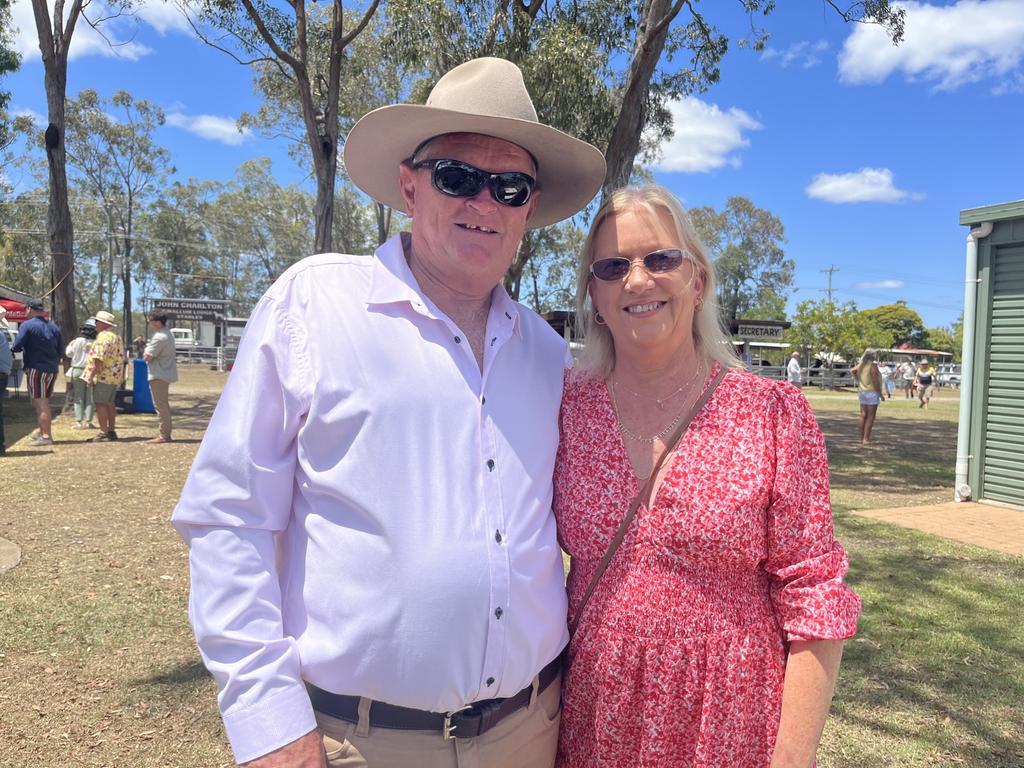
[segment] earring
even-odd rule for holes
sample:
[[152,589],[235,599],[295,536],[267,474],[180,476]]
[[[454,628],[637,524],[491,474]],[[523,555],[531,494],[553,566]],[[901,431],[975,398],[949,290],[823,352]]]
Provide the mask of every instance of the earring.
[[602,325],[607,325],[604,319],[600,313],[596,311],[594,320],[597,324]]
[[704,300],[703,296],[699,296],[695,304],[695,312],[700,312],[702,309],[704,304]]

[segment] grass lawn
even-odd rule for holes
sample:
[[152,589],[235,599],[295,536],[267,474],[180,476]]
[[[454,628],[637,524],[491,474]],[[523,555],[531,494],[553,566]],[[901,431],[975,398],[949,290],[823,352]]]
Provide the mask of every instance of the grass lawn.
[[[69,418],[55,420],[55,450],[32,449],[23,441],[34,425],[25,395],[6,402],[9,454],[1,459],[0,535],[23,547],[22,564],[0,576],[0,760],[2,768],[232,766],[217,711],[214,684],[200,664],[187,621],[187,552],[167,521],[225,377],[197,367],[172,388],[176,443],[151,446],[140,441],[157,433],[155,415],[119,415],[117,443],[87,444],[90,434],[71,430]],[[861,447],[857,441],[856,397],[850,394],[807,391],[829,442],[837,528],[851,555],[850,581],[865,600],[860,635],[848,645],[839,688],[818,761],[823,768],[878,766],[964,766],[1007,768],[1024,766],[1024,730],[1019,703],[1024,700],[1024,561],[851,515],[850,510],[941,501],[950,499],[956,427],[956,398],[943,392],[926,412],[909,401],[894,400],[880,406],[874,446]]]

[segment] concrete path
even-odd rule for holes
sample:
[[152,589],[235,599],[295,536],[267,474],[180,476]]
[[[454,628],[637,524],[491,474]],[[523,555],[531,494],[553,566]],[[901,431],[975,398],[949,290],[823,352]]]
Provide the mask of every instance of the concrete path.
[[21,558],[21,550],[19,546],[13,542],[0,538],[0,575],[9,570],[19,563]]
[[972,502],[949,502],[943,504],[858,511],[854,513],[863,516],[926,532],[950,539],[1019,556],[1024,556],[1024,510],[996,506]]

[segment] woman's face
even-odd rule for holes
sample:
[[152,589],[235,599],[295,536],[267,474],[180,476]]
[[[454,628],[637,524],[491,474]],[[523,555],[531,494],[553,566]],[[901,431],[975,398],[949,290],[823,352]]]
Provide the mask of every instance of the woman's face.
[[678,348],[693,347],[692,326],[696,302],[703,295],[703,279],[692,257],[684,259],[680,267],[668,272],[652,274],[643,265],[642,258],[651,252],[675,248],[687,252],[687,247],[679,239],[671,217],[663,210],[654,215],[642,210],[622,212],[608,217],[601,223],[594,242],[593,261],[611,257],[624,257],[634,261],[626,277],[612,282],[602,281],[591,275],[588,290],[596,310],[601,314],[613,338],[617,355],[670,353]]

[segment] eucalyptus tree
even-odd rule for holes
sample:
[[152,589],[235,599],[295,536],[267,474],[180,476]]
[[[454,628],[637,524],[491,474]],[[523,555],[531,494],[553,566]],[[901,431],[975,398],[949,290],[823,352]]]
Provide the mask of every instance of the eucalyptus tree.
[[133,239],[135,219],[139,212],[158,193],[173,170],[168,151],[154,142],[153,134],[165,122],[164,113],[159,107],[146,100],[136,100],[126,91],[118,91],[108,101],[90,88],[79,92],[77,99],[68,100],[67,123],[67,152],[79,187],[102,203],[107,213],[111,240],[116,245],[117,253],[112,252],[107,264],[109,281],[119,277],[122,289],[125,339],[133,339],[132,304]]
[[[12,72],[17,70],[20,65],[20,58],[17,53],[12,47],[12,33],[11,0],[0,0],[0,79]],[[5,149],[12,142],[13,132],[6,110],[10,100],[10,92],[0,87],[0,150]]]
[[[316,181],[314,253],[330,251],[333,231],[334,198],[339,142],[339,93],[341,88],[344,51],[364,30],[377,10],[380,0],[370,0],[352,25],[341,0],[321,4],[314,1],[294,0],[288,3],[290,13],[271,0],[179,0],[178,5],[201,40],[233,57],[239,63],[260,68],[272,66],[291,84],[297,99]],[[216,38],[214,29],[224,33]]]
[[698,235],[711,252],[718,281],[718,303],[724,319],[731,322],[741,316],[776,314],[782,308],[793,281],[795,261],[786,258],[783,246],[785,239],[784,227],[780,219],[769,211],[758,207],[745,197],[732,195],[721,212],[709,207],[692,208],[690,215]]
[[55,319],[66,338],[73,338],[77,330],[74,302],[74,239],[72,219],[68,202],[67,161],[65,146],[65,108],[68,56],[74,33],[80,20],[95,28],[127,12],[133,0],[109,0],[91,17],[86,11],[92,0],[71,0],[70,6],[63,0],[52,0],[52,10],[48,0],[31,0],[43,65],[48,124],[44,134],[44,143],[49,173],[49,205],[47,219],[50,259],[50,271]]

